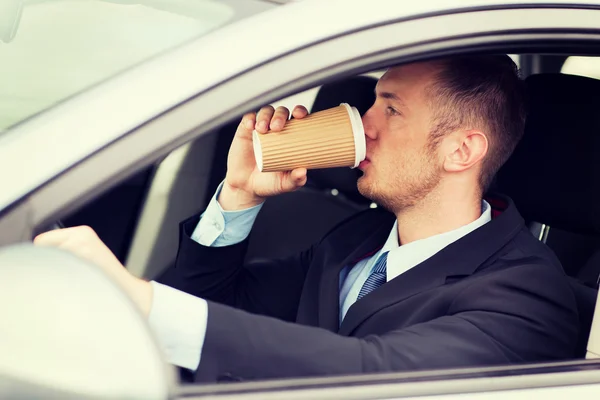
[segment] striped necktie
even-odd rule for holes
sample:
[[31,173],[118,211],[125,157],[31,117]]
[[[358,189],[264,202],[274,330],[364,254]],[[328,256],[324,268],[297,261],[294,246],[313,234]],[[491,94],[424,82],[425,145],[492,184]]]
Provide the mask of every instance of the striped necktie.
[[384,252],[377,261],[370,275],[362,287],[358,295],[357,300],[360,299],[367,294],[376,289],[387,281],[386,275],[387,265],[387,260],[388,252]]

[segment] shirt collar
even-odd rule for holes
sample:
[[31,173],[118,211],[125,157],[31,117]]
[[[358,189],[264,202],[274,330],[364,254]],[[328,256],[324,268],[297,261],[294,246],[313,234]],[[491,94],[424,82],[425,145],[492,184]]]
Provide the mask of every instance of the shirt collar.
[[399,241],[397,225],[397,220],[394,224],[386,242],[380,251],[378,255],[388,252],[387,267],[387,281],[391,280],[431,257],[444,248],[482,226],[491,220],[491,205],[483,199],[482,204],[482,214],[478,219],[468,224],[451,231],[436,235],[400,246]]

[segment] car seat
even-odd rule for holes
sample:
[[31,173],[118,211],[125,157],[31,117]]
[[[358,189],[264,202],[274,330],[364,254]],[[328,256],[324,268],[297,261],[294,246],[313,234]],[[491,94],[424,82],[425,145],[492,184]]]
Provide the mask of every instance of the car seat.
[[[578,76],[559,74],[542,74],[529,76],[526,80],[530,107],[524,136],[511,157],[497,174],[498,189],[511,197],[526,221],[539,223],[550,227],[547,243],[558,255],[571,277],[570,282],[577,300],[580,316],[580,335],[577,346],[577,357],[584,357],[592,320],[598,291],[576,279],[581,269],[581,253],[585,250],[588,257],[592,254],[593,248],[583,249],[579,238],[584,237],[590,238],[600,233],[600,215],[596,195],[600,186],[600,158],[595,154],[600,148],[600,116],[597,112],[600,105],[600,81]],[[588,273],[595,276],[594,282],[600,274],[600,263],[596,263]],[[550,241],[555,230],[559,230],[561,240]]]

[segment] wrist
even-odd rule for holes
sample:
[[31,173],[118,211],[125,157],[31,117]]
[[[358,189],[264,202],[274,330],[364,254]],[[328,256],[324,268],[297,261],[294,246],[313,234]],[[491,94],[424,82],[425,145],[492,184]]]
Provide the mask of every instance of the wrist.
[[264,202],[265,198],[261,197],[242,189],[236,188],[230,185],[225,181],[217,199],[218,202],[222,209],[226,211],[236,211],[251,208]]

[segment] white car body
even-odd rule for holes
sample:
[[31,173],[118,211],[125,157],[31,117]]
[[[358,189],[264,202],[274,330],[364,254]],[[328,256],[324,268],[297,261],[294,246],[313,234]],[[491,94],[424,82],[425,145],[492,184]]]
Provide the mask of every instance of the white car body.
[[[503,0],[427,0],[412,2],[393,0],[305,0],[279,6],[227,25],[135,66],[50,108],[0,133],[0,246],[29,240],[35,230],[65,216],[73,208],[96,196],[131,173],[160,159],[187,142],[256,107],[319,84],[333,77],[367,72],[397,62],[403,62],[473,49],[514,48],[515,52],[550,41],[600,43],[600,0],[559,1]],[[557,396],[593,400],[600,392],[600,361],[580,360],[549,365],[515,366],[467,370],[281,381],[225,386],[190,386],[181,388],[177,396],[182,398],[255,399],[351,398],[356,399],[434,398],[439,399],[525,399]]]

